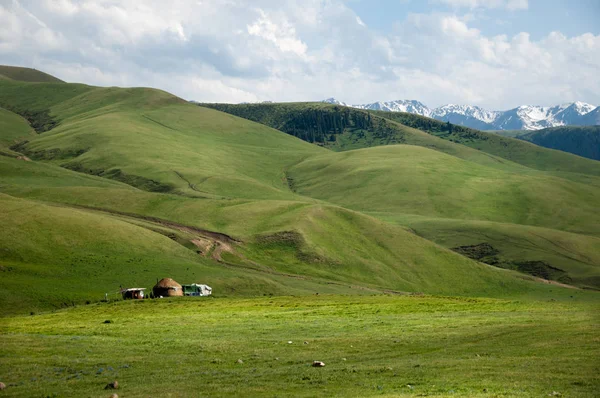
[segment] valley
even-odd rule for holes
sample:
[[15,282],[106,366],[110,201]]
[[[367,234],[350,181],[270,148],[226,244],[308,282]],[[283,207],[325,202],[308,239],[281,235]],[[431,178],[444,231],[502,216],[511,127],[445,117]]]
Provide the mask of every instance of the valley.
[[[321,103],[241,104],[193,104],[159,89],[106,87],[68,83],[33,69],[0,67],[0,338],[6,353],[0,360],[0,371],[13,396],[76,396],[97,394],[106,378],[119,378],[128,397],[168,391],[176,397],[195,387],[216,396],[239,395],[245,387],[253,395],[312,395],[317,387],[332,396],[361,395],[547,395],[554,391],[592,397],[598,385],[592,360],[600,348],[594,335],[600,287],[600,162],[510,138],[412,114],[358,109]],[[133,286],[149,287],[166,275],[182,282],[208,283],[214,290],[212,298],[121,301],[119,288]],[[527,379],[531,365],[543,370],[535,378]],[[328,365],[318,370],[309,364],[320,359]],[[146,359],[159,354],[161,362]]]

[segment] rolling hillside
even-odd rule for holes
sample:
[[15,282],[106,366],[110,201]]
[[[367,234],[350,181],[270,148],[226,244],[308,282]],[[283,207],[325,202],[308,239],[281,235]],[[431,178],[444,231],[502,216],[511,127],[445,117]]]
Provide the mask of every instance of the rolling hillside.
[[[600,177],[600,163],[574,157],[564,153],[543,148],[522,141],[447,123],[414,114],[399,112],[367,111],[323,103],[286,103],[284,104],[199,104],[202,106],[220,110],[264,124],[318,145],[337,151],[343,151],[383,145],[406,144],[426,147],[481,164],[505,167],[515,171],[515,163],[532,169],[557,173],[574,173]],[[578,175],[573,175],[568,178],[588,180]]]
[[27,82],[44,82],[63,83],[63,81],[53,76],[38,70],[34,69],[14,66],[0,65],[0,80],[11,80]]
[[599,254],[600,238],[581,234],[564,232],[554,229],[535,227],[516,224],[439,218],[385,213],[372,213],[373,215],[399,225],[407,226],[417,234],[471,258],[496,266],[520,271],[538,276],[545,279],[555,280],[573,285],[595,289],[599,286],[597,266],[600,261]]
[[0,153],[4,155],[16,157],[19,154],[9,149],[10,146],[17,144],[26,140],[34,138],[36,136],[35,132],[26,120],[22,117],[14,113],[0,107],[0,130],[3,134],[0,134]]
[[[600,236],[600,218],[596,218],[594,210],[600,198],[600,189],[550,176],[521,174],[512,173],[466,161],[426,148],[406,146],[384,146],[315,157],[306,160],[290,169],[289,173],[294,182],[293,186],[296,192],[360,211],[427,215],[445,218],[482,220],[541,226],[562,230],[567,230]],[[565,202],[572,205],[565,208]]]
[[[190,104],[163,91],[143,88],[102,88],[76,84],[34,83],[0,79],[1,126],[13,126],[0,131],[0,142],[8,156],[0,156],[2,223],[11,233],[0,236],[2,307],[7,312],[52,308],[97,299],[123,285],[140,284],[147,287],[166,274],[182,280],[208,281],[220,295],[405,292],[502,297],[570,297],[572,290],[542,283],[519,272],[485,264],[436,243],[437,236],[418,235],[399,220],[415,214],[439,219],[476,220],[530,225],[593,236],[600,234],[593,205],[600,196],[595,185],[569,181],[525,166],[362,111],[348,118],[334,145],[314,145],[270,127],[215,110]],[[594,288],[599,268],[588,244],[580,246],[577,255],[590,257],[591,261],[569,263],[562,274],[547,277]],[[378,134],[392,131],[401,144],[335,153],[326,147],[346,148],[392,137]],[[563,171],[595,180],[595,163],[582,159]],[[44,285],[34,297],[23,298],[28,286]],[[574,210],[564,210],[566,200]]]
[[[339,151],[348,151],[337,155],[328,154],[308,159],[288,170],[288,179],[296,192],[338,204],[413,228],[409,220],[418,216],[429,217],[425,237],[450,248],[457,246],[476,246],[485,242],[500,253],[501,260],[491,259],[495,265],[513,269],[527,269],[526,263],[540,260],[541,268],[575,269],[586,270],[579,276],[562,276],[587,286],[597,286],[598,259],[596,245],[589,243],[574,250],[580,257],[572,263],[570,249],[558,249],[548,242],[555,238],[563,241],[562,231],[569,231],[581,242],[593,242],[599,232],[593,204],[599,201],[598,163],[558,151],[550,150],[516,140],[445,123],[413,114],[397,112],[371,112],[367,114],[357,110],[328,104],[246,104],[242,105],[210,104],[208,106],[264,123],[310,141],[319,130],[327,139],[314,140],[316,144]],[[530,239],[530,226],[540,226],[554,231],[548,239]],[[527,243],[527,249],[513,251],[507,243],[517,239]],[[559,278],[559,272],[547,273],[528,269],[530,273]],[[451,235],[464,237],[453,246],[446,237]],[[510,232],[505,228],[490,235],[489,231],[501,225],[509,225]],[[392,145],[397,143],[410,144],[421,148]],[[481,228],[482,223],[488,226],[486,232]],[[356,151],[351,148],[371,148]]]

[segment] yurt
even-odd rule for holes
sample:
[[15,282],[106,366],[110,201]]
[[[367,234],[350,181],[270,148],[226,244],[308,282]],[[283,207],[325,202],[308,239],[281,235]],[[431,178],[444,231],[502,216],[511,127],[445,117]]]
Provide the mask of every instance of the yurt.
[[162,278],[153,288],[153,294],[155,298],[162,297],[168,297],[183,296],[182,286],[171,278]]

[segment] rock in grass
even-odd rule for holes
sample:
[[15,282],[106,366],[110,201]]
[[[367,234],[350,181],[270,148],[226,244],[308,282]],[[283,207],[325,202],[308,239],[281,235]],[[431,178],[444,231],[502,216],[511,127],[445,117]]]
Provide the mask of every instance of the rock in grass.
[[115,393],[114,393],[108,398],[118,398],[118,395]]
[[313,361],[312,366],[315,367],[324,367],[325,365],[325,363],[321,361]]
[[106,320],[102,323],[107,324],[113,323],[113,321],[111,320]]
[[237,362],[239,364],[243,364],[244,363],[242,359],[238,359]]
[[108,383],[105,387],[104,389],[106,390],[109,389],[117,389],[119,388],[119,384],[117,380],[116,380],[111,383]]
[[4,390],[6,389],[6,385],[4,383],[0,382],[0,390]]

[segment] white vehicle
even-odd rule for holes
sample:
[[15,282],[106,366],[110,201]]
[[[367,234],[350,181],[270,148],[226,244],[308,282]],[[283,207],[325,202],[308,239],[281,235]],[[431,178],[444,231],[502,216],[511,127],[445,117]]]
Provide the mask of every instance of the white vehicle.
[[188,284],[182,285],[183,292],[185,296],[208,296],[212,294],[212,289],[210,286],[203,284],[198,284],[194,283],[192,284]]

